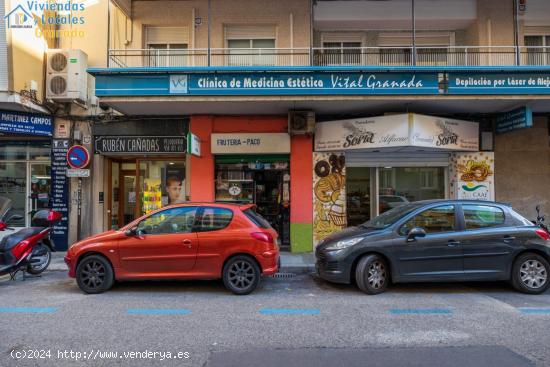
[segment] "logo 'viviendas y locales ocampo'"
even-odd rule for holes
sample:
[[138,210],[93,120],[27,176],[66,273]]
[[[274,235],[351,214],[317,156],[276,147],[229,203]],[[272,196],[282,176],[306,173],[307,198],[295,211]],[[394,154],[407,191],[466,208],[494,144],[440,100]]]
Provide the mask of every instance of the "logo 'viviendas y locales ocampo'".
[[[16,0],[12,5],[12,10],[5,15],[5,19],[7,23],[7,27],[13,29],[21,28],[28,29],[34,28],[36,37],[56,38],[69,37],[84,37],[86,32],[73,26],[83,25],[87,22],[84,14],[88,1],[77,2],[70,0],[62,1],[40,0]],[[70,25],[71,29],[58,29],[59,25]]]

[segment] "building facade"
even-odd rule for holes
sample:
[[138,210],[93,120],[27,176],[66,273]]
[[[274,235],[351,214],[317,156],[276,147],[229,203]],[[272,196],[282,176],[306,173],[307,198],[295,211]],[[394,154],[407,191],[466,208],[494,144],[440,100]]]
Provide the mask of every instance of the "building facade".
[[70,28],[82,32],[83,37],[58,37],[49,49],[82,50],[87,56],[87,100],[79,103],[52,101],[49,112],[56,115],[53,140],[68,139],[70,145],[81,144],[92,153],[89,177],[68,179],[68,244],[88,235],[123,226],[139,216],[176,201],[228,201],[254,204],[279,232],[282,248],[297,252],[311,252],[318,241],[338,229],[363,222],[403,202],[436,198],[470,197],[508,202],[531,219],[536,203],[549,212],[550,144],[550,4],[542,0],[451,0],[331,1],[207,0],[175,1],[103,0],[81,11],[85,21]]

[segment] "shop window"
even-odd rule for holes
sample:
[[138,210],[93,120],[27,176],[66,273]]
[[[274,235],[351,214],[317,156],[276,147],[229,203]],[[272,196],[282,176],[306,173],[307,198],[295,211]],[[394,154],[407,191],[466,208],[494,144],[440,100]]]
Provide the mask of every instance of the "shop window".
[[184,162],[166,161],[139,161],[140,172],[141,214],[145,214],[158,209],[164,206],[185,202],[185,166]]
[[442,206],[429,209],[417,215],[404,224],[399,231],[401,235],[405,235],[412,229],[417,227],[425,230],[427,234],[434,233],[450,232],[455,230],[455,209],[453,205],[448,205],[446,206]]
[[210,208],[206,207],[208,208],[204,208],[198,227],[198,231],[203,232],[219,230],[224,228],[228,226],[231,221],[233,217],[233,213],[231,210],[222,208]]
[[0,145],[0,160],[23,160],[27,159],[27,145]]
[[189,233],[192,231],[194,224],[197,207],[180,207],[164,210],[154,214],[140,222],[137,227],[137,231],[149,235],[166,234]]
[[418,167],[389,167],[379,169],[379,213],[382,213],[390,209],[408,202],[433,199],[441,199],[445,198],[445,192],[444,183],[445,171],[444,167],[432,167],[428,168]]
[[27,192],[27,188],[26,184],[27,180],[26,169],[28,165],[24,162],[0,162],[0,205],[4,207],[4,211],[11,206],[11,210],[8,215],[21,215],[24,219],[11,222],[10,225],[15,226],[25,226],[26,206]]
[[492,206],[482,205],[462,205],[464,216],[466,229],[475,229],[499,226],[504,224],[505,218],[504,212],[500,208]]

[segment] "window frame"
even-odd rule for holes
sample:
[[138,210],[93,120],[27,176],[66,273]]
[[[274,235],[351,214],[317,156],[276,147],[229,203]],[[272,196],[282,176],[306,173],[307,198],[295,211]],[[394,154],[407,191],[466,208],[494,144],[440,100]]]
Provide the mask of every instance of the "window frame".
[[162,235],[183,235],[187,234],[196,233],[197,229],[198,219],[201,207],[194,205],[189,206],[175,207],[169,208],[165,208],[156,212],[152,213],[148,216],[137,223],[134,227],[137,233],[139,234],[139,226],[140,224],[153,216],[158,215],[162,213],[167,211],[180,209],[195,208],[194,220],[191,229],[191,231],[187,232],[165,233],[144,233],[139,235],[145,236]]
[[[507,211],[501,207],[497,205],[493,205],[488,203],[487,204],[483,203],[478,204],[464,203],[460,203],[460,215],[461,225],[462,231],[466,232],[487,229],[500,228],[509,226],[509,222],[508,218]],[[498,225],[494,225],[485,227],[477,228],[467,228],[464,207],[468,205],[475,206],[483,206],[496,208],[503,212],[504,218],[503,222]]]
[[401,219],[401,221],[396,224],[396,232],[398,236],[403,237],[407,237],[408,233],[403,234],[401,230],[405,225],[407,223],[415,217],[427,211],[435,209],[441,207],[446,207],[448,206],[453,207],[454,213],[454,230],[449,231],[435,232],[426,232],[426,236],[437,235],[459,232],[463,231],[463,224],[460,219],[460,214],[462,211],[460,206],[454,203],[447,203],[445,204],[439,203],[431,206],[419,208],[418,210],[410,214],[405,218]]
[[[233,209],[221,207],[213,206],[201,206],[198,211],[195,222],[193,228],[195,233],[205,233],[214,232],[218,231],[223,230],[230,226],[233,221],[235,217],[235,213]],[[220,228],[208,230],[202,230],[201,226],[202,220],[205,210],[206,209],[216,209],[227,210],[231,212],[231,218],[223,228]]]

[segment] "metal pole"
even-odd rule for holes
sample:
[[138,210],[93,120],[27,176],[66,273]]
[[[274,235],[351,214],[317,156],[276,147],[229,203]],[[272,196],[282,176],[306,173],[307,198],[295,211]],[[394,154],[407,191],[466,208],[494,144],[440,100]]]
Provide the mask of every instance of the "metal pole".
[[411,0],[412,10],[412,41],[413,51],[412,58],[413,66],[416,66],[416,28],[415,7],[415,0]]
[[208,60],[208,66],[211,66],[211,0],[208,0],[208,43],[207,48],[208,46],[208,52],[207,56]]
[[81,237],[81,218],[82,198],[82,178],[78,178],[77,199],[77,241],[80,241]]
[[310,33],[309,54],[309,62],[310,66],[314,65],[313,44],[313,35],[314,29],[313,25],[314,19],[314,10],[315,0],[310,0]]
[[515,65],[520,65],[519,41],[519,1],[517,0],[513,0],[514,10],[514,31],[515,53]]

